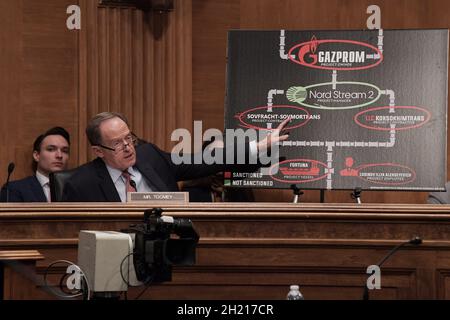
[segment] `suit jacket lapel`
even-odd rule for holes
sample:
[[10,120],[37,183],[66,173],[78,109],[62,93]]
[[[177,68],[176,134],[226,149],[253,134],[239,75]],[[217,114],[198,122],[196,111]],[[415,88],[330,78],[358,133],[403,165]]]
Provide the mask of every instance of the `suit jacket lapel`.
[[137,169],[141,172],[146,179],[153,191],[170,191],[169,187],[164,182],[159,175],[151,165],[152,161],[151,160],[151,154],[141,154],[143,153],[141,149],[137,149],[137,160],[135,165]]
[[138,163],[137,161],[136,166],[137,168],[142,174],[146,179],[149,185],[152,189],[154,191],[169,191],[168,187],[149,163],[145,162],[146,163]]
[[105,201],[110,202],[121,202],[120,197],[110,176],[105,164],[102,159],[98,158],[94,160],[94,163],[99,180],[99,185],[105,197]]
[[47,199],[44,193],[43,189],[38,180],[36,177],[37,176],[32,176],[30,180],[31,186],[31,191],[36,201],[41,202],[47,202]]

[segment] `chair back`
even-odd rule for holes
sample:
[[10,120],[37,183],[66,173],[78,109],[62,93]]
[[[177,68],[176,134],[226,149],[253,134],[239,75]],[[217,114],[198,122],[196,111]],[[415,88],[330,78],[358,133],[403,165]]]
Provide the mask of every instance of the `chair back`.
[[54,202],[61,202],[64,188],[66,182],[72,175],[75,171],[75,169],[71,169],[73,170],[67,170],[63,171],[53,172],[49,174],[49,180],[51,196],[51,201]]

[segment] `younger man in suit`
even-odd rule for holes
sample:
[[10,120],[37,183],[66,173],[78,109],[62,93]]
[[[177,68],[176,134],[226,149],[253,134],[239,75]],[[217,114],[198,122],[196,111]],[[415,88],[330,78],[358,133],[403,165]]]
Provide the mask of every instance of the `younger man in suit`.
[[33,146],[33,168],[36,174],[20,180],[9,182],[8,190],[3,186],[0,197],[2,202],[50,202],[49,173],[67,169],[69,159],[70,141],[70,135],[63,127],[55,127],[50,129],[43,134],[37,137]]

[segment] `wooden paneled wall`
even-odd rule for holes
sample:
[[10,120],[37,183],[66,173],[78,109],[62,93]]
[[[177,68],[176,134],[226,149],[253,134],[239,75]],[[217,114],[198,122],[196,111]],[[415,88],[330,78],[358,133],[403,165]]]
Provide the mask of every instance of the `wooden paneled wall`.
[[[170,134],[176,128],[190,128],[192,121],[192,83],[191,66],[192,54],[191,11],[192,5],[190,0],[175,0],[176,11],[168,13],[146,13],[131,7],[106,7],[99,5],[99,0],[58,0],[38,1],[26,0],[16,1],[0,0],[0,38],[2,45],[0,52],[0,96],[1,106],[0,169],[0,181],[5,181],[7,164],[12,160],[17,164],[12,179],[19,179],[31,174],[32,146],[34,139],[41,133],[55,125],[65,126],[72,136],[71,168],[84,163],[92,157],[84,132],[88,119],[101,111],[116,111],[124,113],[129,119],[132,129],[142,138],[154,142],[164,149],[171,149]],[[69,16],[66,12],[67,7],[77,3],[81,9],[81,30],[67,30],[66,21]]]
[[[443,0],[314,0],[175,0],[175,10],[169,14],[144,13],[133,8],[110,8],[99,5],[99,0],[49,0],[43,1],[21,0],[14,1],[0,0],[0,39],[2,46],[0,53],[0,95],[0,181],[5,181],[8,162],[14,161],[17,167],[12,179],[18,179],[31,174],[31,145],[36,136],[51,126],[61,125],[67,128],[72,136],[71,168],[81,164],[92,158],[84,133],[87,120],[97,112],[111,110],[123,112],[129,117],[133,130],[143,138],[154,142],[166,150],[171,149],[170,134],[175,128],[192,126],[192,120],[203,120],[203,128],[223,128],[223,112],[225,89],[226,48],[227,30],[232,29],[365,29],[367,16],[366,9],[370,4],[378,4],[382,11],[382,27],[386,29],[421,28],[450,28],[450,2]],[[424,203],[427,193],[365,192],[362,197],[365,202],[387,202]],[[71,31],[66,28],[66,8],[73,4],[80,5],[82,12],[82,27],[80,31]],[[289,201],[293,196],[287,191],[257,191],[257,200],[274,201]],[[326,202],[350,202],[349,191],[341,192],[326,192]],[[319,191],[307,191],[303,201],[319,201]]]
[[76,156],[78,127],[78,54],[77,33],[69,31],[66,27],[66,8],[78,1],[70,0],[57,0],[41,1],[27,0],[13,1],[1,0],[0,5],[0,121],[1,130],[0,139],[0,180],[3,184],[6,178],[6,169],[9,162],[13,160],[16,164],[13,180],[31,174],[32,144],[37,136],[52,126],[64,126],[73,135],[72,144],[74,157],[71,161],[71,165],[77,164]]
[[[191,128],[191,97],[192,93],[191,76],[191,1],[175,1],[176,10],[170,13],[143,12],[131,7],[100,7],[96,1],[82,0],[82,4],[85,27],[81,29],[80,56],[80,128],[84,128],[88,119],[99,112],[108,111],[116,111],[124,113],[128,118],[133,131],[141,137],[154,142],[164,149],[170,149],[170,135],[173,130],[180,127]],[[81,163],[89,159],[90,151],[83,132],[79,137],[81,144],[79,151]]]

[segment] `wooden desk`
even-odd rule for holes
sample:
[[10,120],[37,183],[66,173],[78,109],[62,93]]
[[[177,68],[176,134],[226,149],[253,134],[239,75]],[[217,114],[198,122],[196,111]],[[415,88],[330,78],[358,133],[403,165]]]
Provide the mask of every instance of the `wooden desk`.
[[23,293],[23,288],[33,288],[35,283],[40,281],[35,278],[36,262],[45,258],[36,250],[22,250],[4,251],[0,250],[0,300],[7,299],[13,297],[17,299],[27,298],[21,294]]
[[[160,285],[152,286],[144,297],[152,299],[285,299],[289,284],[299,284],[305,299],[361,299],[367,276],[366,267],[375,264],[396,245],[418,234],[424,241],[419,247],[404,247],[382,266],[382,290],[370,291],[371,298],[398,299],[450,299],[450,206],[431,205],[351,204],[230,203],[207,203],[184,206],[171,205],[162,207],[167,215],[192,219],[201,239],[197,249],[197,265],[190,267],[174,267],[173,281]],[[108,204],[1,204],[0,209],[0,250],[37,250],[46,258],[36,261],[37,273],[40,277],[50,263],[58,259],[77,260],[77,233],[81,230],[118,230],[142,221],[144,210],[155,206]],[[39,287],[39,283],[28,293],[29,288],[19,288],[14,279],[6,278],[5,284],[18,287],[13,294],[5,292],[5,299],[52,298]],[[130,294],[131,299],[139,290],[134,290]]]

